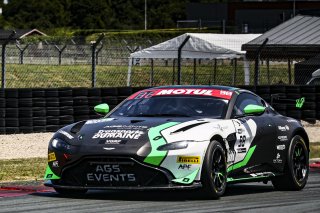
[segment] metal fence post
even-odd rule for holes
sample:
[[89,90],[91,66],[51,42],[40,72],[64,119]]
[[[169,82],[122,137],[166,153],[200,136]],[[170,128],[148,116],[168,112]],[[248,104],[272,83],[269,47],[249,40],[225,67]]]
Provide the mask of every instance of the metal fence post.
[[92,64],[91,62],[92,68],[92,87],[96,87],[96,58],[97,54],[96,53],[97,45],[100,43],[104,36],[104,34],[101,34],[96,41],[93,41],[91,46],[92,54]]
[[290,86],[292,83],[291,69],[291,61],[289,57],[288,59],[288,76]]
[[183,42],[181,44],[178,49],[178,71],[177,69],[178,75],[177,84],[180,85],[181,83],[181,55],[182,49],[188,41],[190,38],[190,36],[187,36]]
[[255,59],[255,65],[254,80],[254,86],[257,86],[259,83],[259,69],[260,55],[262,50],[268,41],[268,38],[266,38],[259,48],[258,48]]
[[91,46],[92,54],[92,87],[94,88],[96,85],[96,58],[95,60],[96,54],[96,44],[95,46],[93,42]]
[[2,44],[2,75],[1,88],[3,89],[5,88],[6,78],[6,68],[5,64],[6,58],[6,44]]
[[151,59],[151,63],[150,78],[150,86],[153,86],[154,84],[154,61],[155,60]]
[[175,63],[176,59],[173,59],[173,66],[172,79],[172,85],[176,84],[175,83]]
[[96,64],[98,65],[99,58],[99,54],[103,47],[103,43],[101,46],[101,47],[96,50]]
[[56,49],[57,49],[59,53],[58,60],[59,65],[61,65],[62,57],[62,53],[67,46],[68,45],[64,45],[61,49],[56,45],[54,45]]
[[19,49],[20,53],[20,61],[19,59],[21,65],[22,64],[24,63],[24,53],[27,48],[28,48],[29,44],[28,44],[23,48],[22,49],[18,43],[17,42],[16,47]]
[[197,62],[196,64],[197,59],[194,59],[194,63],[193,72],[193,85],[197,84],[196,83],[196,70]]
[[2,63],[1,65],[2,71],[1,88],[4,89],[6,85],[6,46],[9,42],[13,38],[16,33],[17,32],[13,31],[12,32],[7,39],[2,45]]
[[233,85],[236,85],[237,71],[237,58],[236,58],[232,61],[234,62],[233,67],[234,65],[233,78]]

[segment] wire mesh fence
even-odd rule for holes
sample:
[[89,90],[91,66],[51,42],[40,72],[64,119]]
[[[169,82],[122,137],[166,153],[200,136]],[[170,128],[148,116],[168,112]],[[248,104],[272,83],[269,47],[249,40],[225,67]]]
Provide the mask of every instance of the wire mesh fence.
[[[62,87],[98,87],[129,86],[151,86],[177,84],[179,64],[179,58],[158,59],[142,58],[135,58],[131,61],[129,60],[130,54],[164,41],[160,39],[125,40],[104,38],[98,44],[86,42],[84,38],[75,38],[71,39],[59,38],[58,41],[18,42],[7,44],[5,52],[5,56],[1,56],[6,65],[1,67],[5,74],[5,88]],[[253,85],[256,66],[254,58],[246,58],[242,55],[229,58],[181,58],[181,84],[196,84]],[[308,56],[292,58],[285,57],[281,58],[273,58],[273,52],[269,50],[268,55],[264,55],[259,61],[259,85],[286,84],[306,84],[311,78],[314,71],[320,68],[318,57],[313,53]],[[129,75],[129,66],[131,62],[131,72]],[[178,56],[178,48],[174,53]]]

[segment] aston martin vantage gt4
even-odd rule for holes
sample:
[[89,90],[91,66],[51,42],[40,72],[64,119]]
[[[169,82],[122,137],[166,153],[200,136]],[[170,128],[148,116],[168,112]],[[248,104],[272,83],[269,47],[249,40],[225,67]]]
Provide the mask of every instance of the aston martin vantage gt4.
[[243,89],[221,86],[166,86],[142,90],[130,96],[110,112],[108,104],[101,104],[95,107],[96,112],[103,115],[101,119],[82,121],[69,125],[57,131],[49,142],[48,161],[45,177],[46,181],[45,185],[53,187],[60,194],[80,194],[92,189],[140,190],[157,189],[192,189],[212,198],[217,198],[223,195],[227,184],[247,182],[266,182],[271,181],[275,189],[282,190],[301,190],[306,185],[309,171],[308,163],[309,153],[309,139],[304,129],[299,121],[279,114],[265,101],[254,93]]

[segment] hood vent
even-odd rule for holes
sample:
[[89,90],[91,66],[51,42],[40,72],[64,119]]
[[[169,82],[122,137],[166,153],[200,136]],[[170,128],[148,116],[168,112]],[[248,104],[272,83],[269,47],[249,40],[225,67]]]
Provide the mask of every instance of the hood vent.
[[132,120],[129,122],[133,123],[137,123],[145,121],[146,120]]
[[86,122],[87,121],[81,121],[77,123],[70,129],[70,132],[75,134],[78,133]]
[[172,134],[180,132],[183,132],[195,127],[203,124],[210,123],[208,122],[199,122],[201,123],[197,123],[186,126],[177,130],[173,132],[170,133]]

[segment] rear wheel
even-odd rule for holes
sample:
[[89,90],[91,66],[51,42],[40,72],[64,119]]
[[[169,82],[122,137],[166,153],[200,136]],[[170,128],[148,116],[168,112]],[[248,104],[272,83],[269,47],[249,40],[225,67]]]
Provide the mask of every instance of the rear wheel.
[[227,173],[227,166],[225,152],[220,142],[215,140],[210,143],[204,159],[202,172],[201,175],[201,180],[203,187],[202,193],[207,197],[211,198],[216,199],[223,195],[225,191],[226,187]]
[[54,187],[55,191],[60,194],[64,196],[77,196],[85,194],[88,190],[86,189],[72,189],[62,188],[58,188]]
[[287,161],[284,170],[285,174],[281,176],[277,177],[272,180],[272,183],[275,189],[280,190],[300,190],[304,188],[307,182],[309,171],[309,153],[303,138],[297,135],[292,138],[288,153]]

